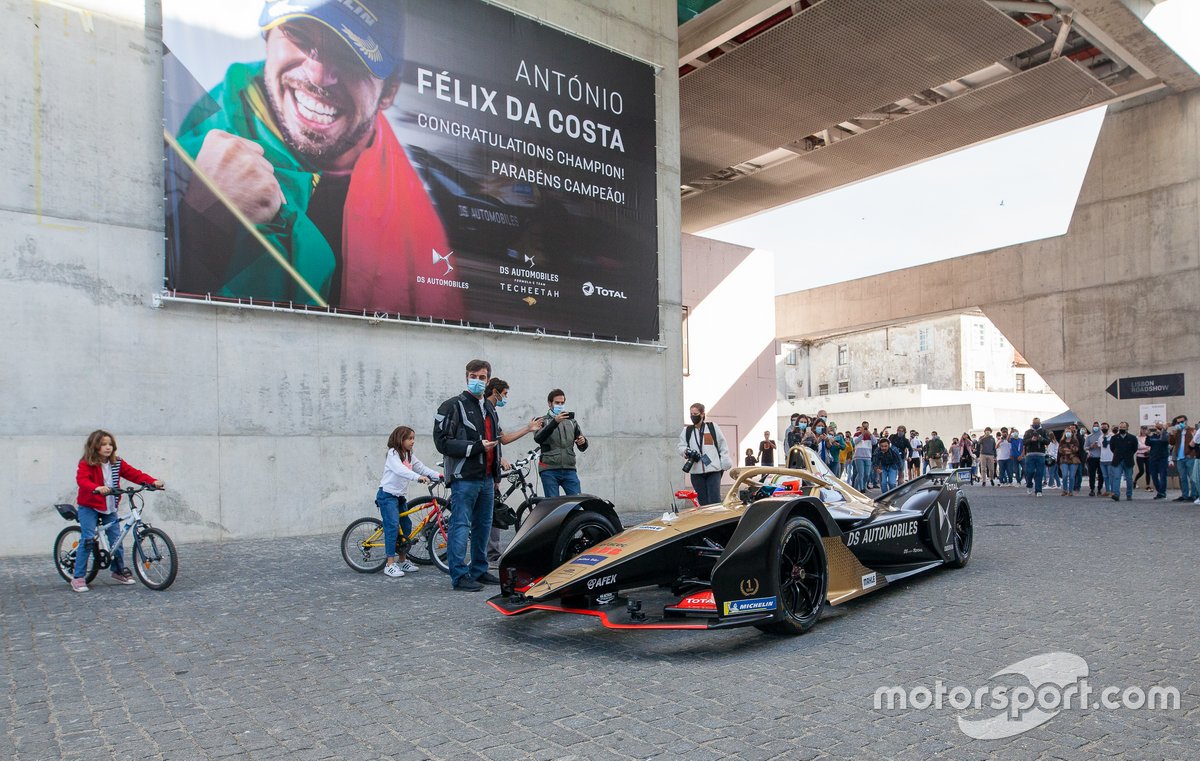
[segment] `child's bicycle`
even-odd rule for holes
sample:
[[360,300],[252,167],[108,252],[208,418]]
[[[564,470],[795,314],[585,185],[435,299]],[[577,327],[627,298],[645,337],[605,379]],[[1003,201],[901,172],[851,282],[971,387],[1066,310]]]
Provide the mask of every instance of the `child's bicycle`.
[[[416,564],[427,565],[433,562],[435,547],[441,548],[444,556],[450,517],[449,502],[436,492],[444,487],[444,480],[436,480],[428,485],[429,495],[409,500],[400,515],[412,517],[413,525],[411,533],[398,532],[396,549],[390,554],[396,555],[405,552]],[[359,573],[376,573],[384,567],[388,553],[384,545],[382,521],[375,517],[364,517],[354,521],[344,531],[341,540],[341,552],[346,564]]]
[[[139,580],[149,588],[155,590],[164,590],[174,582],[178,569],[178,560],[174,543],[166,533],[141,519],[144,500],[140,493],[144,491],[156,491],[155,486],[145,486],[114,488],[112,494],[125,494],[129,500],[129,514],[119,518],[121,529],[116,545],[120,547],[131,533],[133,540],[130,566]],[[55,541],[53,555],[57,571],[64,580],[70,582],[73,577],[77,553],[80,549],[81,527],[76,523],[60,531]],[[102,528],[98,528],[92,552],[87,564],[85,578],[90,583],[102,569],[108,568],[112,563],[113,547],[109,545],[106,533]],[[57,504],[56,508],[65,520],[74,522],[78,520],[75,505]]]

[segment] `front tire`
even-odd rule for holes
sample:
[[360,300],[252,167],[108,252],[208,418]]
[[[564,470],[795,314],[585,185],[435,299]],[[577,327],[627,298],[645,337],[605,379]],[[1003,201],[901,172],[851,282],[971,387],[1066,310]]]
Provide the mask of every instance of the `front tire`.
[[[73,578],[76,555],[78,551],[82,550],[81,537],[81,528],[77,525],[72,525],[62,530],[56,538],[54,545],[54,559],[56,568],[60,576],[69,583]],[[99,565],[96,561],[96,556],[94,552],[88,559],[84,579],[89,582],[93,581],[99,571]]]
[[812,522],[800,515],[789,519],[782,528],[777,546],[779,580],[777,602],[781,620],[755,625],[761,630],[777,634],[800,635],[811,629],[818,619],[825,602],[828,580],[826,556],[821,536]]
[[156,528],[146,528],[136,535],[133,547],[133,570],[140,581],[150,589],[158,591],[165,590],[174,582],[178,569],[178,559],[174,543],[165,532]]
[[574,516],[565,524],[559,535],[554,552],[553,561],[556,567],[581,554],[586,550],[616,534],[616,530],[608,518],[597,512],[585,510]]
[[[376,573],[382,569],[386,561],[387,552],[383,545],[382,532],[382,522],[375,518],[365,517],[352,522],[344,532],[341,539],[341,550],[344,561],[355,571],[361,573]],[[373,540],[377,533],[379,535],[377,540]]]
[[956,507],[955,514],[954,536],[955,554],[954,560],[949,563],[950,567],[959,568],[966,566],[970,559],[973,547],[973,522],[970,508],[966,499],[960,499]]

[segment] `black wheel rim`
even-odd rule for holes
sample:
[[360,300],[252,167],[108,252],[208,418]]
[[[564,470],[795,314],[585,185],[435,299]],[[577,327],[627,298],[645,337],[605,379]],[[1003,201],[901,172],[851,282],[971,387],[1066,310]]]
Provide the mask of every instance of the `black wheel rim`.
[[586,522],[579,526],[567,542],[564,553],[564,557],[560,559],[560,563],[579,555],[589,548],[603,541],[611,536],[611,531],[608,526],[597,522]]
[[956,549],[960,558],[969,556],[971,549],[973,534],[972,518],[969,508],[965,505],[960,505],[956,511],[955,532],[955,541]]
[[825,578],[825,569],[818,546],[819,541],[801,528],[791,532],[783,542],[780,558],[780,601],[785,611],[796,620],[806,622],[818,615],[824,602]]

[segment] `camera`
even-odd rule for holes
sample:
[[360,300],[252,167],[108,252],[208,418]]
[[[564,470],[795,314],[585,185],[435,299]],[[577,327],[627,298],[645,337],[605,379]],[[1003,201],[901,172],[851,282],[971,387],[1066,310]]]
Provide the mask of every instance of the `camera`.
[[689,448],[685,452],[685,456],[687,460],[682,467],[682,471],[686,473],[690,472],[696,462],[700,461],[702,454]]

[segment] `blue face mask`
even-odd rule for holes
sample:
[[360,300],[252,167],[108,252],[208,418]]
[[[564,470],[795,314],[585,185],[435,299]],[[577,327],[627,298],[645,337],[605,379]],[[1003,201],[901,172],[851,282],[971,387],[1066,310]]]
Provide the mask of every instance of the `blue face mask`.
[[556,416],[564,411],[564,405],[554,405],[551,409],[552,414]]
[[821,433],[825,430],[823,426],[816,426],[815,428],[815,432],[817,433]]
[[466,387],[470,393],[476,396],[480,396],[484,392],[486,385],[485,381],[473,378],[467,380]]
[[797,426],[799,430],[805,430],[807,427],[807,423],[801,422],[797,424]]
[[499,408],[500,407],[504,407],[508,401],[504,398],[500,398],[502,399],[499,399],[495,406]]
[[1100,427],[1098,426],[1093,426],[1092,429],[1093,432],[1098,432],[1100,431]]
[[1186,430],[1186,422],[1179,422],[1177,426],[1178,430],[1182,431]]

